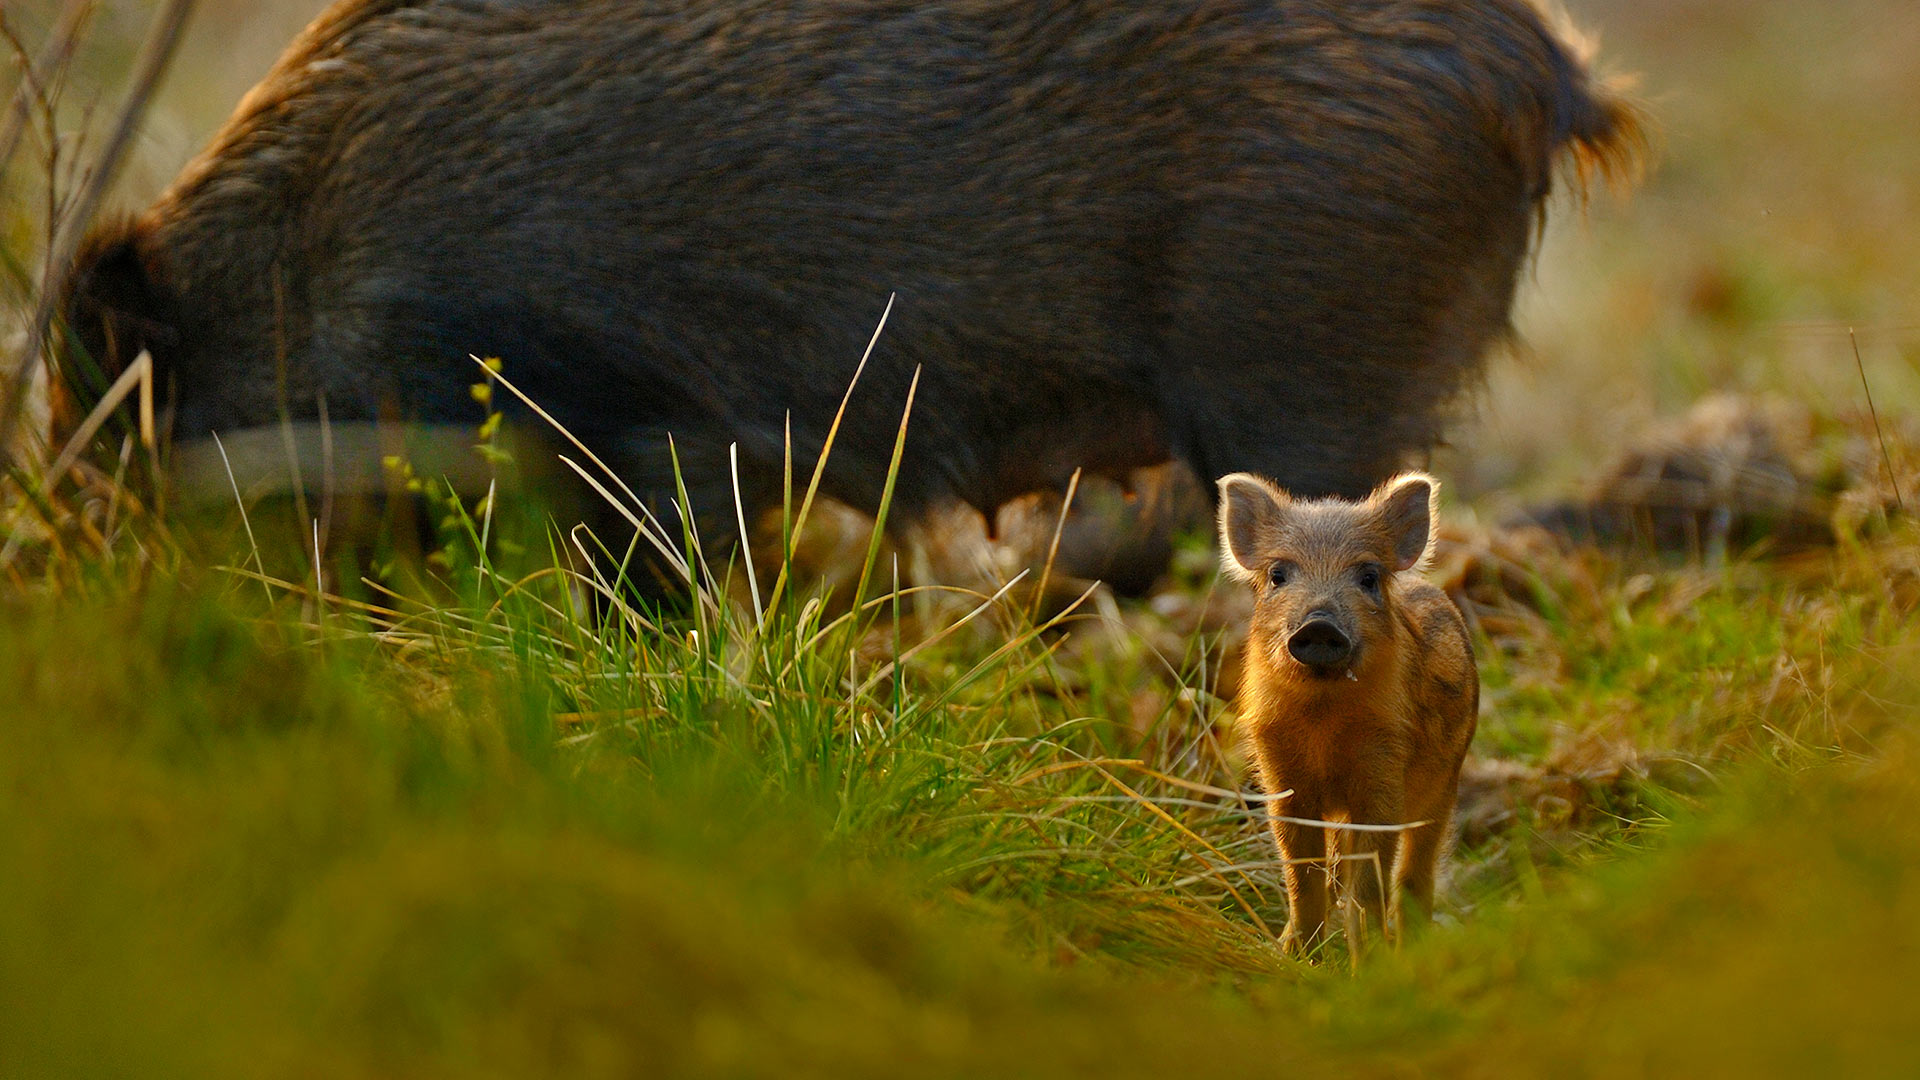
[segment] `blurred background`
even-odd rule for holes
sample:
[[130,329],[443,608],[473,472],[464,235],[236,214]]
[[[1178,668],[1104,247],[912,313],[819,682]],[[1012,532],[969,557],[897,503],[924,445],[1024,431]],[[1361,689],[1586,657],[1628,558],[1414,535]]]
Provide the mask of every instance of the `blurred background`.
[[1854,330],[1878,405],[1910,413],[1920,389],[1914,360],[1920,357],[1920,250],[1911,231],[1920,207],[1920,128],[1908,103],[1920,100],[1920,4],[1847,1],[1815,5],[1774,0],[1590,0],[1572,7],[1580,24],[1599,34],[1604,67],[1639,74],[1640,95],[1656,120],[1661,146],[1650,181],[1627,202],[1598,197],[1584,218],[1576,211],[1557,214],[1532,287],[1521,292],[1519,323],[1532,355],[1496,367],[1474,422],[1459,427],[1456,472],[1473,487],[1555,483],[1653,416],[1672,413],[1718,389],[1788,396],[1835,416],[1865,408],[1848,330]]

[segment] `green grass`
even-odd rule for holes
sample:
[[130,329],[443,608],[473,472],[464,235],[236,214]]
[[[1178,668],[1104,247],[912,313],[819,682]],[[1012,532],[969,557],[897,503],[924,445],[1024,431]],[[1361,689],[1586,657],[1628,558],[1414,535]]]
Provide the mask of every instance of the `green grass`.
[[[1019,593],[917,610],[924,592],[836,603],[783,574],[764,583],[762,614],[733,586],[660,609],[633,606],[611,559],[536,558],[512,511],[435,498],[446,544],[399,592],[372,588],[316,605],[307,586],[207,564],[143,521],[91,556],[38,545],[38,578],[16,571],[0,648],[0,1014],[0,1067],[21,1075],[950,1075],[1160,1075],[1194,1067],[1583,1073],[1807,1064],[1834,1054],[1864,1070],[1912,1065],[1901,984],[1910,974],[1915,789],[1902,772],[1913,716],[1911,599],[1881,585],[1910,564],[1914,526],[1901,522],[1793,563],[1688,564],[1537,554],[1520,595],[1480,597],[1488,715],[1478,749],[1532,771],[1508,791],[1513,813],[1459,850],[1439,928],[1354,968],[1337,945],[1310,965],[1281,957],[1273,933],[1286,914],[1267,836],[1241,799],[1230,704],[1213,696],[1209,649],[1157,655],[1168,628],[1141,609],[1095,619],[1076,609],[1036,626]],[[1769,1018],[1767,985],[1786,981],[1818,1024]],[[526,572],[493,563],[502,536],[517,536]],[[261,523],[228,561],[258,565]],[[1712,1029],[1672,1019],[1683,1006],[1715,1010]],[[880,548],[868,545],[861,581],[879,581]]]
[[[1517,657],[1499,648],[1486,652],[1481,675],[1493,705],[1480,731],[1482,753],[1533,758],[1548,754],[1569,735],[1617,737],[1644,751],[1718,760],[1780,740],[1838,749],[1848,741],[1819,700],[1833,691],[1822,686],[1836,657],[1877,650],[1877,644],[1898,636],[1907,613],[1867,591],[1837,590],[1825,571],[1815,581],[1797,580],[1764,564],[1746,564],[1715,572],[1684,568],[1653,576],[1634,566],[1612,569],[1606,582],[1561,583],[1574,603],[1554,618],[1548,640]],[[1832,556],[1839,571],[1847,556]]]
[[[12,1075],[1061,1075],[1092,1070],[1146,1076],[1199,1067],[1613,1075],[1617,1070],[1792,1073],[1817,1062],[1896,1072],[1920,1063],[1910,1031],[1920,839],[1909,751],[1915,633],[1859,596],[1843,604],[1813,647],[1774,620],[1816,593],[1727,581],[1657,619],[1659,593],[1699,594],[1698,571],[1661,570],[1638,620],[1596,640],[1571,615],[1550,640],[1566,653],[1562,703],[1643,701],[1636,745],[1699,753],[1718,780],[1687,794],[1640,775],[1640,820],[1516,825],[1461,860],[1498,865],[1456,892],[1446,925],[1353,973],[1281,960],[1265,925],[1282,917],[1270,869],[1208,876],[1209,845],[1262,857],[1258,828],[1147,773],[1178,768],[1135,739],[1142,766],[1087,764],[1128,738],[1049,690],[1048,637],[1019,640],[958,695],[948,674],[981,655],[974,643],[864,695],[847,693],[854,630],[789,656],[798,623],[778,614],[762,636],[739,607],[696,642],[687,622],[635,636],[534,602],[425,608],[411,628],[378,630],[337,610],[323,627],[286,600],[269,613],[249,585],[187,570],[102,596],[15,597],[0,627],[0,895],[0,1071]],[[1828,694],[1724,695],[1759,662],[1825,648]],[[1672,678],[1614,658],[1649,646],[1696,667]]]
[[[1907,1071],[1920,1062],[1912,1028],[1920,795],[1911,779],[1914,524],[1872,519],[1828,552],[1718,566],[1535,552],[1520,590],[1477,599],[1488,706],[1477,751],[1519,768],[1507,814],[1462,845],[1435,930],[1355,968],[1338,945],[1310,965],[1281,958],[1272,933],[1286,915],[1267,837],[1235,791],[1244,780],[1204,639],[1157,651],[1179,619],[1133,608],[1032,622],[1021,594],[935,606],[882,587],[881,548],[869,545],[860,606],[764,579],[764,616],[731,587],[658,611],[594,589],[622,572],[532,543],[506,510],[438,500],[447,546],[398,592],[363,589],[316,604],[307,586],[242,569],[260,553],[199,537],[196,558],[144,517],[89,547],[69,522],[22,547],[0,628],[0,1075],[1161,1075],[1198,1068],[1521,1073]],[[289,544],[266,553],[287,579],[312,580]],[[505,536],[518,536],[523,571],[493,563]],[[69,492],[34,504],[88,514]]]

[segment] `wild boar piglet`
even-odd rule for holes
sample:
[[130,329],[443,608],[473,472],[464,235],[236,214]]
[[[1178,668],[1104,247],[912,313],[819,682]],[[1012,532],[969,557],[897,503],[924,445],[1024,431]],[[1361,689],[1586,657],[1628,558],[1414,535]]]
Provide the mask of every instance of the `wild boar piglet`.
[[1431,911],[1436,867],[1448,837],[1462,762],[1476,727],[1478,673],[1463,617],[1444,592],[1419,575],[1433,554],[1438,481],[1411,471],[1385,482],[1363,501],[1297,499],[1263,478],[1240,472],[1220,479],[1219,525],[1224,567],[1253,590],[1255,598],[1240,698],[1243,721],[1282,857],[1290,906],[1285,946],[1297,955],[1312,951],[1326,931],[1330,863],[1337,862],[1350,912],[1395,937],[1405,917],[1424,919]]

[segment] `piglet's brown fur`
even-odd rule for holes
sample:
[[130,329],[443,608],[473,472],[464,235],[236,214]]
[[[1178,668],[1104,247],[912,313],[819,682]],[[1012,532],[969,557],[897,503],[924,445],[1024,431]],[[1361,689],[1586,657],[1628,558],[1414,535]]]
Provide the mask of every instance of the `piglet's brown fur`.
[[[1479,680],[1464,620],[1444,593],[1418,575],[1433,550],[1438,482],[1419,472],[1396,476],[1363,501],[1294,499],[1266,479],[1239,472],[1220,479],[1219,521],[1225,568],[1256,594],[1241,694],[1242,715],[1263,788],[1270,796],[1271,822],[1285,866],[1290,915],[1284,944],[1294,954],[1310,953],[1326,932],[1330,852],[1336,853],[1350,912],[1395,937],[1404,918],[1424,919],[1431,910],[1436,866],[1448,837],[1461,765],[1476,726]],[[1327,827],[1327,823],[1406,827],[1372,831]],[[1355,949],[1364,935],[1349,932]]]

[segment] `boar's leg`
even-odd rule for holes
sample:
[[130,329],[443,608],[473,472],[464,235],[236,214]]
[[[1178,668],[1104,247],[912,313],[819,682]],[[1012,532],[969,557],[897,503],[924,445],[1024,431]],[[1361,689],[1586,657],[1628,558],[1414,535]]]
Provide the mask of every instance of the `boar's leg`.
[[[596,471],[595,479],[612,491],[627,510],[646,520],[627,495],[628,488],[650,512],[660,531],[655,535],[679,557],[685,557],[688,521],[682,512],[681,491],[691,509],[691,531],[718,586],[727,575],[727,563],[740,548],[740,519],[742,514],[751,532],[765,510],[779,505],[779,465],[769,465],[741,446],[737,488],[730,453],[731,441],[708,425],[688,425],[677,431],[649,428],[634,431],[604,458],[626,486],[622,490]],[[615,556],[625,553],[636,532],[626,515],[598,495],[592,495],[586,524]],[[643,539],[633,549],[645,570],[634,575],[646,593],[683,592],[687,584],[651,543]]]
[[[1328,901],[1327,837],[1325,828],[1275,819],[1272,825],[1282,858],[1289,903],[1289,917],[1282,944],[1290,955],[1302,957],[1311,955],[1324,936]],[[1305,819],[1317,819],[1320,812],[1317,806],[1303,805],[1297,796],[1282,802],[1271,802],[1275,813]]]
[[1428,823],[1403,835],[1398,882],[1402,919],[1407,925],[1424,924],[1431,919],[1437,863],[1449,840],[1458,784],[1458,766],[1446,771],[1419,790],[1409,790],[1410,818]]
[[[1345,903],[1356,905],[1368,924],[1390,940],[1395,937],[1397,928],[1391,920],[1395,914],[1391,884],[1396,881],[1396,860],[1401,834],[1396,832],[1339,830],[1341,879]],[[1354,823],[1390,825],[1401,823],[1401,807],[1397,792],[1379,789],[1354,807],[1351,819]],[[1361,949],[1364,932],[1349,941],[1349,948],[1357,951]]]

